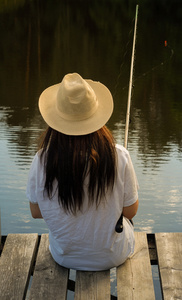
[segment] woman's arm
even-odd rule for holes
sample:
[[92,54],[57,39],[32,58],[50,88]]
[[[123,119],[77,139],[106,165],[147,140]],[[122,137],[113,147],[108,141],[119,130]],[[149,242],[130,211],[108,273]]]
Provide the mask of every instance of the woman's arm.
[[138,200],[132,205],[127,207],[123,207],[123,216],[129,219],[131,219],[136,215],[138,208],[139,202]]
[[39,208],[38,204],[34,204],[30,202],[29,201],[30,205],[30,210],[33,218],[43,218],[41,214],[41,212]]

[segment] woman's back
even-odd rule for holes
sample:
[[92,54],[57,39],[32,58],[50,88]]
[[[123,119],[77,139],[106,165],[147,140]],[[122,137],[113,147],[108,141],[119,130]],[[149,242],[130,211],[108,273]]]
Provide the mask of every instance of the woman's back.
[[[50,241],[50,250],[54,259],[61,265],[66,267],[84,270],[101,270],[110,268],[118,265],[124,262],[128,256],[132,254],[134,250],[134,239],[133,228],[130,222],[124,218],[123,229],[122,233],[115,233],[115,226],[124,206],[130,206],[138,199],[137,190],[137,182],[128,151],[124,148],[120,146],[116,146],[117,154],[117,173],[114,188],[108,192],[97,207],[96,202],[89,206],[89,199],[87,190],[89,179],[88,175],[84,182],[84,191],[82,211],[78,211],[76,215],[70,213],[66,213],[63,208],[58,202],[58,198],[57,181],[54,182],[53,192],[53,196],[51,200],[43,193],[45,180],[45,176],[43,160],[40,159],[40,152],[36,155],[32,165],[29,180],[31,183],[31,177],[35,182],[35,177],[37,173],[36,185],[40,189],[36,190],[36,195],[33,195],[34,191],[30,183],[27,193],[28,198],[32,201],[35,196],[38,200],[38,204],[44,219],[49,229]],[[130,187],[129,191],[125,186]]]

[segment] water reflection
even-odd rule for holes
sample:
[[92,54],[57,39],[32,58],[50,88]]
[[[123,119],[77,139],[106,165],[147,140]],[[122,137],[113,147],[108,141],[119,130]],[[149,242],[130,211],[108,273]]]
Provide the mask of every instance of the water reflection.
[[[89,5],[80,0],[79,4],[72,1],[64,3],[56,0],[56,5],[52,6],[50,1],[35,0],[26,2],[18,1],[16,9],[10,11],[10,6],[2,5],[1,20],[2,20],[0,30],[3,41],[1,49],[1,53],[3,58],[0,75],[2,84],[1,91],[1,105],[17,106],[8,119],[9,123],[26,122],[27,117],[34,118],[34,113],[37,117],[36,105],[40,92],[49,85],[60,81],[65,73],[76,71],[87,77],[102,81],[109,87],[115,96],[115,111],[110,125],[111,127],[120,120],[125,120],[127,93],[128,82],[132,40],[134,1],[129,1],[128,5],[114,1],[107,1],[107,5],[93,1]],[[131,121],[130,131],[131,140],[137,132],[140,152],[144,154],[152,149],[158,156],[165,151],[167,143],[176,142],[181,152],[182,105],[180,90],[182,76],[175,76],[180,72],[179,63],[181,62],[180,45],[175,45],[181,30],[181,22],[176,28],[176,14],[168,16],[169,11],[162,1],[157,7],[165,12],[153,20],[156,9],[155,1],[149,5],[150,11],[144,0],[140,7],[137,40],[137,58],[135,64],[135,72],[133,96],[133,108],[131,112]],[[31,113],[28,117],[23,111],[31,107]],[[167,47],[163,44],[166,38],[168,42]],[[115,85],[119,78],[119,84]],[[170,55],[173,50],[174,56]],[[178,1],[175,5],[180,5]]]
[[[112,131],[117,142],[123,144],[124,140],[125,119],[135,10],[135,1],[119,1],[115,0],[99,1],[64,1],[54,0],[54,6],[51,0],[39,0],[27,1],[23,0],[11,1],[1,0],[0,5],[0,30],[1,38],[0,55],[1,59],[0,80],[1,85],[0,94],[0,143],[1,151],[0,174],[1,178],[0,185],[1,194],[2,230],[5,235],[9,232],[36,231],[47,232],[44,223],[32,220],[30,216],[25,198],[26,179],[32,158],[37,149],[37,142],[41,132],[46,127],[39,114],[37,106],[38,97],[43,89],[50,85],[60,81],[66,73],[76,71],[86,78],[92,78],[100,81],[107,85],[113,94],[115,107],[113,115],[108,124]],[[182,100],[181,93],[182,79],[181,72],[182,55],[182,42],[179,38],[182,28],[182,3],[178,1],[149,1],[143,0],[139,2],[139,18],[138,22],[134,82],[128,145],[136,170],[140,185],[140,206],[139,213],[135,220],[135,229],[149,232],[156,231],[178,231],[182,223],[181,215],[182,209],[181,197],[182,191],[181,177],[182,165]]]

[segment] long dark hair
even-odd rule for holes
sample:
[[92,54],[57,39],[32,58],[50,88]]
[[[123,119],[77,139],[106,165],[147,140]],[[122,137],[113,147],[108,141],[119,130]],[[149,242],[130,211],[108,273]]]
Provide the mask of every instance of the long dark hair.
[[46,174],[45,187],[44,187],[47,192],[50,199],[52,198],[54,180],[56,179],[58,183],[58,200],[62,205],[65,211],[75,214],[77,211],[82,209],[84,191],[83,187],[85,176],[89,175],[88,189],[89,203],[91,204],[95,202],[97,207],[108,190],[113,188],[116,174],[116,156],[114,138],[105,125],[99,130],[91,134],[80,136],[71,136],[63,134],[49,127],[44,134],[40,147],[42,150],[41,159],[45,153],[45,170]]

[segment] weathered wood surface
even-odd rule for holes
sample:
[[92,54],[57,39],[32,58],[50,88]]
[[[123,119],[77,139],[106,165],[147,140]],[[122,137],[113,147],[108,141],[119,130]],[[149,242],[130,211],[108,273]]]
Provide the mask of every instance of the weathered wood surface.
[[69,270],[65,268],[58,265],[53,259],[49,251],[49,239],[48,234],[43,234],[41,237],[39,249],[34,272],[33,277],[29,298],[31,300],[46,300],[44,299],[54,300],[58,299],[61,300],[66,299],[67,295],[67,287],[69,274]]
[[[48,248],[48,234],[42,234],[39,245],[38,241],[39,239],[37,234],[8,234],[0,259],[0,299],[5,300],[18,300],[25,299],[29,300],[56,299],[66,299],[67,290],[71,287],[71,291],[75,289],[75,300],[93,300],[105,300],[110,299],[110,270],[101,272],[92,272],[76,271],[76,284],[69,280],[69,270],[60,266],[53,261]],[[149,253],[146,233],[136,233],[135,234],[136,243],[134,255],[123,264],[117,268],[117,286],[118,300],[126,299],[137,300],[151,300],[155,299]],[[163,292],[164,300],[169,300],[182,299],[182,233],[156,233],[152,247],[157,246],[156,250],[161,278],[161,288]],[[30,278],[31,273],[33,277],[31,282]],[[153,261],[157,261],[157,257]],[[115,299],[114,295],[111,299]]]
[[124,300],[128,299],[133,300],[154,300],[155,298],[153,283],[151,268],[148,248],[147,237],[145,233],[139,233],[135,232],[135,251],[132,257],[128,259],[125,263],[117,268],[117,286],[118,300]]
[[155,235],[158,258],[159,268],[162,285],[163,295],[164,300],[169,300],[182,299],[182,233],[156,233]]
[[101,300],[110,300],[110,270],[106,270],[108,271],[91,272],[77,271],[76,277],[75,296],[74,300],[92,300],[96,299]]
[[6,241],[2,254],[0,258],[0,299],[5,300],[18,300],[25,299],[25,297],[29,281],[30,275],[30,270],[32,269],[32,265],[34,260],[38,239],[38,234],[9,234]]

